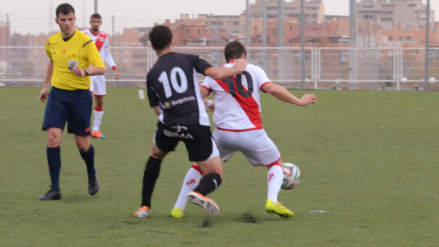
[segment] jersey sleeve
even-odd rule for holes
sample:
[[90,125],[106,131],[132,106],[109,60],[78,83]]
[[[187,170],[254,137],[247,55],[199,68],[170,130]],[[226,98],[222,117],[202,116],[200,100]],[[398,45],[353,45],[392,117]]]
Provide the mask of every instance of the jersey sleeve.
[[215,80],[208,76],[206,76],[204,80],[200,86],[205,88],[211,92],[214,84],[215,82]]
[[159,105],[159,99],[155,91],[154,91],[152,86],[153,80],[148,72],[147,79],[147,83],[146,81],[147,87],[147,92],[149,103],[150,103],[150,107],[153,108]]
[[96,46],[92,40],[91,39],[84,44],[85,52],[84,52],[87,58],[89,65],[91,65],[94,67],[98,67],[105,68],[105,66],[102,60],[99,52],[96,47]]
[[257,80],[256,80],[260,89],[262,90],[262,88],[265,84],[270,83],[271,83],[271,81],[268,77],[266,73],[263,69],[258,66],[256,66],[256,74]]
[[207,61],[200,57],[196,55],[188,55],[190,56],[193,67],[195,68],[198,73],[205,75],[204,73],[207,68],[212,67],[212,65],[207,62]]
[[115,67],[116,65],[113,59],[109,49],[108,36],[107,37],[104,44],[105,55],[104,59],[111,68]]
[[50,60],[53,61],[52,57],[52,53],[50,49],[50,44],[48,40],[45,45],[45,47],[46,53]]

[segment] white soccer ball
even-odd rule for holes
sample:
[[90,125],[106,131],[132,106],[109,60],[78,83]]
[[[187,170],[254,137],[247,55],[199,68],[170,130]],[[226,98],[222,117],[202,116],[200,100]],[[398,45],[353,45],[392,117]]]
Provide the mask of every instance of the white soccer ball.
[[295,165],[291,163],[283,163],[283,170],[284,176],[282,186],[281,188],[287,190],[295,188],[300,182],[301,180],[301,173],[299,168]]

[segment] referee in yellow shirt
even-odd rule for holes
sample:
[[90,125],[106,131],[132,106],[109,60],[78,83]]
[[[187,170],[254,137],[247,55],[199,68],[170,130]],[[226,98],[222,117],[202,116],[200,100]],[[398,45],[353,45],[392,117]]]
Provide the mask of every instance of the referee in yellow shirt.
[[[48,131],[47,157],[52,186],[50,190],[38,199],[43,200],[61,200],[61,194],[59,184],[59,179],[61,164],[60,148],[62,133],[67,121],[68,124],[68,133],[74,133],[76,144],[82,158],[86,162],[88,177],[88,191],[90,195],[95,195],[98,191],[99,185],[94,163],[94,149],[89,140],[90,130],[90,122],[92,107],[92,96],[89,90],[90,86],[90,76],[104,74],[105,66],[93,41],[89,36],[75,29],[74,25],[76,20],[74,8],[69,4],[60,4],[56,10],[56,22],[62,31],[49,38],[45,48],[47,54],[50,59],[44,83],[38,99],[42,102],[47,101],[42,129]],[[49,93],[50,82],[53,86]]]

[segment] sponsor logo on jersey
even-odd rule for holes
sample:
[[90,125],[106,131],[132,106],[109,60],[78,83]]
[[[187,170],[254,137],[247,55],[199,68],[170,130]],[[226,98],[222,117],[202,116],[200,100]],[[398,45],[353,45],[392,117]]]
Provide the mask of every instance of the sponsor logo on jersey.
[[184,139],[194,139],[190,134],[180,133],[170,131],[166,130],[165,129],[163,133],[167,136],[170,137],[174,137]]
[[193,96],[188,96],[190,97],[184,97],[180,99],[176,100],[168,101],[160,104],[163,109],[169,109],[174,106],[185,103],[189,101],[194,101],[197,99]]
[[193,101],[196,100],[194,96],[189,96],[191,97],[186,97],[176,100],[171,101],[171,104],[174,106],[180,104],[182,104],[189,101]]

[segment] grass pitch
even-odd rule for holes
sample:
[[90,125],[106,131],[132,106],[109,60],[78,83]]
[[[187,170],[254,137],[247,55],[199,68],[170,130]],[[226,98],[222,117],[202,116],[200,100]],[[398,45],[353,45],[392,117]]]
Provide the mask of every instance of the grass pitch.
[[[168,216],[176,199],[185,174],[190,165],[183,143],[165,159],[153,198],[152,214],[150,219],[136,219],[133,214],[140,204],[141,179],[157,120],[146,100],[139,100],[137,89],[110,89],[104,103],[105,114],[101,130],[109,138],[104,140],[91,139],[96,151],[96,162],[101,188],[96,196],[88,196],[86,169],[75,146],[73,136],[64,134],[61,149],[62,163],[60,183],[63,196],[61,201],[40,202],[37,198],[49,189],[50,180],[46,163],[46,133],[40,130],[43,118],[45,105],[36,100],[41,89],[2,88],[0,95],[0,246],[257,246],[438,246],[439,214],[438,146],[439,93],[370,91],[311,91],[317,95],[317,104],[301,108],[283,103],[268,95],[262,95],[262,120],[268,134],[277,145],[284,161],[298,165],[302,173],[302,181],[298,187],[289,191],[281,190],[279,200],[296,214],[287,220],[266,213],[264,209],[266,194],[266,168],[252,168],[241,154],[236,154],[224,166],[225,176],[223,186],[211,195],[221,208],[220,216],[210,216],[196,206],[188,205],[183,219],[173,219]],[[310,210],[322,210],[326,213],[311,213]],[[291,91],[298,97],[305,92]]]

